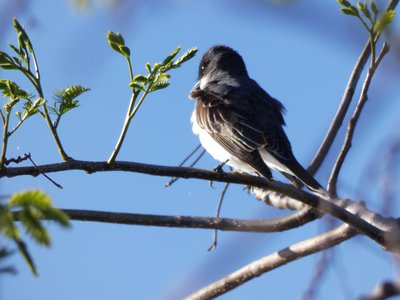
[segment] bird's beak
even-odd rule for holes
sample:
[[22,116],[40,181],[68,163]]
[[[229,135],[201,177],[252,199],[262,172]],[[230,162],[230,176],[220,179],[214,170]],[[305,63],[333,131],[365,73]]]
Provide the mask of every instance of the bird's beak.
[[200,79],[194,86],[192,89],[189,94],[189,98],[192,100],[193,100],[199,97],[201,93],[200,83]]

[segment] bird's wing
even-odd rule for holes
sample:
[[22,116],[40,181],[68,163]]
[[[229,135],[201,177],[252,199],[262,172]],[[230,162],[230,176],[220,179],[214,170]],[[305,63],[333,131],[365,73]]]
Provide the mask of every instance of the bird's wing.
[[200,126],[204,127],[211,135],[228,149],[233,148],[240,151],[251,152],[261,149],[265,149],[281,162],[293,160],[293,156],[290,143],[283,129],[284,122],[283,117],[283,107],[281,103],[270,96],[254,81],[249,81],[247,84],[239,87],[233,87],[217,85],[208,85],[204,91],[205,93],[201,99],[207,99],[199,102],[204,108],[203,114],[200,118]]

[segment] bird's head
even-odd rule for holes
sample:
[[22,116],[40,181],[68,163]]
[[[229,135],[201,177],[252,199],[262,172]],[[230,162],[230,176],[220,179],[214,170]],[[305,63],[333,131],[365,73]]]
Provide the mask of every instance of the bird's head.
[[207,84],[212,83],[216,84],[231,81],[243,77],[248,78],[247,70],[244,62],[241,56],[236,51],[229,47],[220,45],[217,45],[210,48],[203,56],[200,62],[198,74],[198,81],[190,92],[189,96],[191,99],[195,99],[201,95],[202,90],[204,90]]

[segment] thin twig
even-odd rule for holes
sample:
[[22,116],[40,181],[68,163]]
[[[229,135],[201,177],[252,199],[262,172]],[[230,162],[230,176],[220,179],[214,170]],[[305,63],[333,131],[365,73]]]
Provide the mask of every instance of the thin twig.
[[191,300],[212,299],[226,293],[252,279],[268,272],[290,262],[329,248],[335,246],[344,241],[353,237],[358,233],[345,224],[325,233],[285,248],[281,250],[251,263],[221,279],[199,290],[186,298],[186,300]]
[[[43,172],[41,172],[42,175],[56,186],[57,188],[62,189],[63,189],[63,187],[52,179],[47,175]],[[37,166],[33,160],[32,159],[30,153],[28,157],[27,155],[27,159],[30,160],[30,161],[34,166],[35,167],[37,168]]]
[[[216,214],[216,219],[219,219],[221,207],[222,207],[223,200],[227,191],[228,187],[229,187],[229,183],[225,183],[224,187],[219,198]],[[217,246],[217,229],[214,229],[213,240],[213,241],[209,248],[208,247],[208,251],[212,251],[211,250],[216,248]]]
[[[195,149],[188,155],[185,158],[178,166],[180,167],[184,165],[201,147],[201,144],[198,144]],[[179,179],[180,178],[172,177],[165,185],[165,187],[169,187]],[[205,151],[204,149],[201,153],[194,161],[190,166],[193,167],[205,153]]]
[[333,143],[342,124],[350,105],[357,85],[362,72],[368,60],[370,53],[370,42],[368,41],[365,46],[359,57],[357,62],[351,74],[344,93],[341,102],[332,122],[317,152],[308,168],[309,173],[313,175],[319,168],[324,160],[330,149]]
[[8,166],[11,162],[12,163],[18,164],[24,161],[29,159],[31,156],[31,155],[29,152],[28,154],[24,154],[21,158],[21,156],[19,156],[16,158],[14,158],[6,159],[4,165]]
[[336,195],[337,185],[337,181],[339,173],[346,157],[351,147],[352,140],[356,126],[363,108],[368,98],[368,90],[374,74],[382,59],[389,51],[389,45],[385,42],[381,51],[376,60],[375,64],[371,64],[371,66],[369,69],[364,82],[359,100],[354,112],[349,122],[344,142],[342,148],[336,161],[330,176],[328,183],[328,190],[332,195]]

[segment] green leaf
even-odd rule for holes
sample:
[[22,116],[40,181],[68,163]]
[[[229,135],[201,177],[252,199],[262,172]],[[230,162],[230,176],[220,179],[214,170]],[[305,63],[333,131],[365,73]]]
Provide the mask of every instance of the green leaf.
[[348,1],[344,0],[337,0],[338,3],[345,7],[351,7],[352,6]]
[[43,209],[48,208],[53,206],[52,200],[44,192],[37,190],[27,190],[29,191],[25,191],[13,194],[8,203],[9,207],[19,207],[17,206],[25,207],[30,205]]
[[22,64],[21,60],[16,57],[13,57],[13,62],[14,60],[15,65],[21,68],[22,68]]
[[108,31],[107,36],[107,38],[108,42],[112,49],[121,54],[125,56],[125,57],[129,57],[130,55],[130,50],[126,45],[125,47],[125,42],[121,34],[119,33],[115,33],[111,31]]
[[18,34],[19,46],[24,48],[28,50],[29,52],[33,53],[33,47],[31,42],[26,32],[20,24],[16,18],[14,18],[14,27]]
[[50,237],[48,232],[43,226],[40,221],[43,216],[40,211],[36,208],[32,206],[27,206],[20,210],[19,215],[19,219],[29,235],[40,245],[50,246]]
[[155,82],[160,81],[167,81],[169,80],[171,76],[169,74],[165,73],[160,73],[162,74],[158,74],[155,78]]
[[152,73],[151,65],[148,63],[147,62],[145,66],[147,70],[149,73]]
[[9,208],[3,205],[0,205],[0,233],[6,237],[9,238],[17,238],[19,237],[19,233],[17,228],[14,223],[14,219],[13,214],[9,209]]
[[153,72],[157,72],[161,67],[162,66],[158,63],[155,63],[153,67]]
[[372,0],[370,3],[371,8],[375,16],[379,14],[379,11],[374,1]]
[[374,32],[378,34],[382,32],[392,21],[395,16],[395,11],[393,10],[389,10],[384,12],[383,12],[376,23],[374,28]]
[[48,107],[57,115],[62,115],[69,111],[70,110],[79,106],[79,101],[75,99],[82,94],[90,90],[91,89],[78,85],[74,85],[65,89],[61,89],[55,92],[55,98],[57,103],[52,107]]
[[130,53],[130,49],[126,46],[119,46],[120,50],[120,51],[124,56],[129,57],[131,52]]
[[173,60],[177,54],[178,54],[181,49],[182,48],[178,46],[174,51],[165,58],[162,64],[164,66]]
[[23,118],[24,120],[33,115],[39,112],[39,107],[45,103],[46,101],[46,100],[42,98],[39,98],[33,102],[29,101],[25,102],[24,107]]
[[151,86],[149,90],[149,93],[153,92],[157,90],[163,89],[169,86],[170,83],[165,81],[157,81],[159,82],[154,82]]
[[198,48],[192,48],[187,51],[180,57],[176,60],[172,66],[173,69],[178,68],[184,63],[189,60],[193,58],[196,54],[198,50]]
[[357,5],[359,9],[368,20],[372,21],[371,19],[371,15],[369,10],[366,4],[366,3],[357,2]]
[[11,58],[7,53],[0,51],[0,64],[8,63],[12,63],[12,59]]
[[41,209],[41,213],[42,213],[44,219],[53,221],[59,225],[66,228],[70,226],[69,220],[69,216],[63,212],[63,211],[53,207],[48,207],[50,208]]
[[11,98],[3,107],[6,112],[10,112],[14,106],[18,103],[20,99]]
[[31,271],[35,276],[38,276],[37,268],[36,267],[32,257],[29,252],[26,245],[22,240],[18,238],[14,238],[15,243],[16,243],[19,250],[22,255],[23,256]]
[[57,98],[62,99],[62,101],[69,102],[70,102],[82,94],[90,90],[91,89],[78,85],[73,85],[71,86],[70,86],[65,89],[61,89],[59,90],[55,93]]
[[0,68],[6,70],[17,70],[18,68],[15,64],[11,63],[0,63]]
[[23,90],[14,82],[9,80],[1,79],[0,80],[0,90],[2,90],[2,96],[6,98],[10,98],[10,99],[4,106],[4,110],[8,112],[11,111],[14,106],[18,103],[20,99],[23,99],[30,100],[31,96],[24,90]]
[[357,16],[359,16],[358,10],[354,7],[350,7],[348,8],[344,8],[340,9],[341,12],[346,15]]
[[138,84],[134,82],[131,82],[129,85],[132,89],[137,90],[144,91],[145,93],[146,89],[140,84]]
[[9,46],[17,55],[21,57],[22,56],[24,56],[24,54],[21,49],[19,49],[12,44],[9,44]]
[[9,97],[15,99],[25,99],[30,100],[31,97],[28,92],[27,92],[19,87],[15,82],[8,80],[4,79],[0,79],[0,90],[2,90],[2,95],[5,97]]
[[149,81],[148,77],[147,77],[143,75],[138,75],[134,77],[132,81],[134,83],[139,83],[137,82],[144,83],[148,83]]
[[119,46],[121,45],[125,45],[125,43],[124,39],[120,33],[115,33],[111,31],[108,31],[107,35],[107,39],[109,42]]

